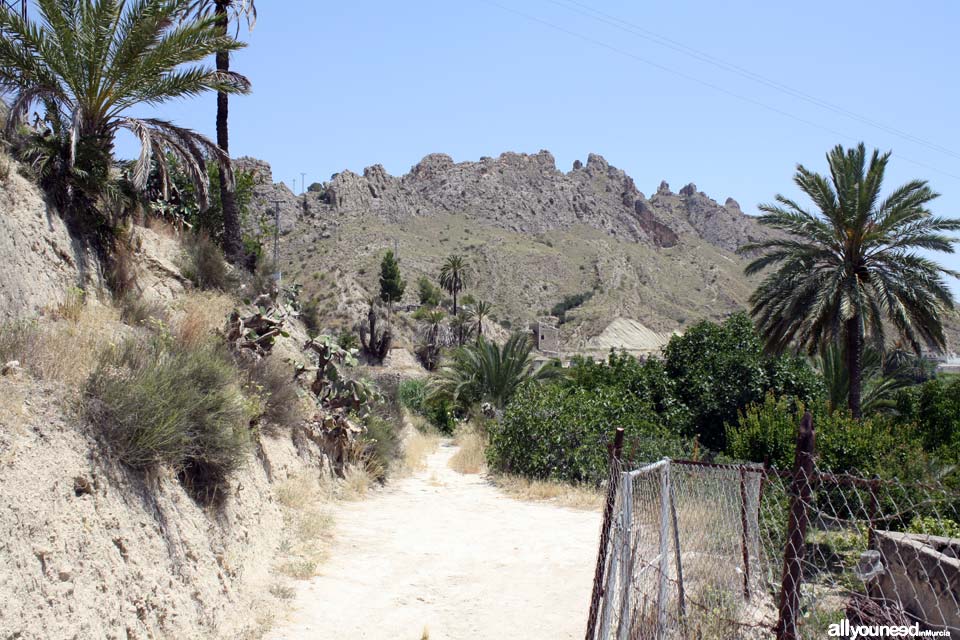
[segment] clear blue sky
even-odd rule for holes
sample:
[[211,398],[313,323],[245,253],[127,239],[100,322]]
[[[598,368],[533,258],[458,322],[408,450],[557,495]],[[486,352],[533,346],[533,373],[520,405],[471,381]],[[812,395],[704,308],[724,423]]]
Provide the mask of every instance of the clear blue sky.
[[[791,178],[796,162],[824,171],[824,152],[834,144],[859,142],[894,152],[888,186],[921,176],[943,195],[934,206],[938,214],[960,217],[960,145],[957,28],[960,23],[960,4],[949,0],[908,3],[883,0],[812,0],[804,4],[737,0],[726,2],[643,2],[620,0],[505,0],[413,1],[323,2],[258,0],[260,18],[252,34],[242,33],[250,47],[234,56],[234,68],[252,78],[253,95],[231,99],[232,156],[251,155],[271,162],[275,178],[290,184],[306,171],[306,183],[328,179],[333,172],[381,163],[393,174],[403,174],[426,153],[445,152],[458,161],[511,151],[551,150],[562,170],[594,151],[633,176],[639,189],[649,195],[663,178],[676,190],[690,181],[719,201],[732,195],[748,213],[779,191],[794,195]],[[907,134],[908,139],[693,58],[627,30],[651,32],[856,114]],[[163,109],[164,114],[212,136],[216,102],[212,96]],[[590,18],[590,10],[604,12],[607,23]],[[956,255],[942,260],[960,271]],[[916,137],[944,150],[916,142]]]

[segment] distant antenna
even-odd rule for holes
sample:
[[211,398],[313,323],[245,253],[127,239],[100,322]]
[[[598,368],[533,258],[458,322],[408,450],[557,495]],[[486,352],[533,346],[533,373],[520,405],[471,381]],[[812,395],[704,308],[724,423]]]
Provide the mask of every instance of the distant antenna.
[[306,189],[305,188],[305,172],[301,172],[301,193],[305,193]]
[[11,12],[15,13],[19,12],[23,20],[26,21],[27,17],[27,0],[20,0],[20,3],[15,0],[2,0],[4,6]]
[[278,291],[280,286],[282,277],[279,260],[279,241],[280,219],[280,207],[279,207],[281,200],[276,199],[272,201],[275,206],[275,212],[274,249],[273,261],[275,270],[274,277]]

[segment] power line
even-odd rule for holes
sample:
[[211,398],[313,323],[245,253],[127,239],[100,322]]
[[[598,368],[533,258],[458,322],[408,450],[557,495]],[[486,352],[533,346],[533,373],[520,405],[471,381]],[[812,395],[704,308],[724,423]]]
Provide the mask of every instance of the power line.
[[553,4],[653,42],[729,72],[766,86],[819,107],[844,116],[914,143],[955,158],[960,159],[960,154],[948,148],[857,113],[838,105],[828,102],[778,81],[767,77],[708,53],[701,51],[617,17],[595,9],[575,0],[546,0]]
[[[723,87],[653,61],[608,43],[529,14],[506,6],[492,0],[478,0],[481,2],[498,8],[503,11],[514,14],[557,31],[640,62],[689,81],[709,88],[742,101],[848,140],[858,141],[858,138],[796,115],[761,101],[735,92]],[[897,158],[903,160],[960,181],[960,175],[948,172],[896,153]]]

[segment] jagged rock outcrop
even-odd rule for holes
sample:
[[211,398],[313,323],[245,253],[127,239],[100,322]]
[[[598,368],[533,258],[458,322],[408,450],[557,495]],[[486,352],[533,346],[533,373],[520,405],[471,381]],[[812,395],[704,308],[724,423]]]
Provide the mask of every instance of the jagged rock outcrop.
[[[547,151],[530,154],[506,152],[495,158],[485,157],[475,162],[455,162],[448,154],[428,154],[404,176],[391,176],[379,163],[366,168],[361,176],[347,169],[335,175],[318,190],[296,197],[283,186],[264,182],[256,188],[260,211],[268,215],[274,200],[281,200],[282,229],[286,230],[301,216],[315,217],[324,228],[349,223],[352,218],[374,215],[388,223],[399,223],[411,217],[439,214],[461,214],[475,222],[525,234],[540,234],[554,230],[569,230],[580,225],[597,229],[617,238],[664,248],[676,245],[692,234],[726,250],[735,250],[739,243],[767,234],[731,200],[732,205],[720,205],[689,184],[675,195],[664,181],[649,200],[638,190],[632,178],[597,154],[589,154],[585,163],[577,161],[569,172],[558,171],[553,155]],[[260,163],[253,165],[259,175],[269,175],[269,168]],[[245,167],[246,159],[236,165]]]

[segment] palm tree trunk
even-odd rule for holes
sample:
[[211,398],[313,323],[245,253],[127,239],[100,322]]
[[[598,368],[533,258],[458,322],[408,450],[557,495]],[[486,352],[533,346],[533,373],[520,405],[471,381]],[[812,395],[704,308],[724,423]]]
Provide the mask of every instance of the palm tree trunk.
[[[243,258],[243,249],[238,208],[234,191],[224,178],[224,169],[229,168],[229,136],[228,121],[229,109],[228,94],[218,91],[216,121],[217,143],[227,154],[227,159],[223,161],[226,166],[221,168],[219,185],[223,219],[223,248],[225,256],[231,262],[237,265]],[[224,34],[228,34],[228,0],[215,0],[215,13],[217,17],[217,24]],[[216,69],[223,72],[229,71],[230,52],[216,52]]]
[[455,285],[453,288],[452,296],[453,294],[453,315],[456,316],[457,314],[457,299],[458,289]]
[[846,320],[846,356],[849,380],[848,399],[848,407],[853,417],[859,419],[862,415],[861,403],[862,387],[862,365],[863,343],[862,328],[859,316]]

